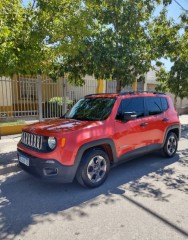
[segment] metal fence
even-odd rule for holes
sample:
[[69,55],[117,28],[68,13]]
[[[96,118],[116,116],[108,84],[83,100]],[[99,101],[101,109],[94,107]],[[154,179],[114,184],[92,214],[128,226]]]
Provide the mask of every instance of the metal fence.
[[31,77],[33,76],[14,76],[13,78],[9,78],[3,77],[0,78],[0,120],[11,119],[15,118],[30,119],[38,119],[42,120],[44,118],[54,118],[62,116],[66,111],[69,108],[79,99],[88,94],[95,93],[97,86],[97,81],[91,77],[87,76],[85,79],[85,86],[74,86],[66,83],[66,79],[60,79],[55,82],[49,78],[45,76]]
[[[45,76],[39,76],[35,77],[29,76],[15,76],[11,78],[7,77],[0,77],[0,122],[9,119],[37,119],[41,120],[45,118],[54,118],[62,116],[73,104],[81,98],[88,94],[96,93],[96,91],[98,84],[97,80],[90,76],[85,77],[85,82],[84,86],[74,86],[66,82],[66,79],[59,79],[55,82],[49,78]],[[115,80],[110,81],[106,81],[106,92],[111,93],[116,92],[116,86],[117,84]],[[187,107],[187,98],[182,101],[178,100],[178,107]],[[138,85],[138,90],[143,90],[144,84],[139,82]],[[132,90],[131,85],[122,89],[122,91],[127,91]],[[147,88],[149,88],[151,84],[147,84]]]
[[15,117],[31,116],[35,116],[38,115],[37,100],[37,83],[36,78],[28,77],[30,76],[25,76],[24,78],[21,76],[14,76],[13,78],[9,78],[1,77],[0,80],[0,118]]
[[98,82],[94,78],[90,76],[86,76],[84,79],[85,84],[82,86],[74,86],[68,83],[66,87],[66,93],[68,98],[74,101],[76,101],[85,96],[86,95],[96,93],[97,86]]

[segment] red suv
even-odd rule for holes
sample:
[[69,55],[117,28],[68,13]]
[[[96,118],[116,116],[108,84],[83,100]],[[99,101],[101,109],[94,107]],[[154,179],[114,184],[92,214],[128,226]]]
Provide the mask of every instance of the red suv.
[[156,92],[126,92],[118,94],[96,94],[88,95],[78,101],[61,119],[49,120],[28,126],[23,130],[21,139],[18,145],[18,157],[20,166],[28,172],[47,180],[66,182],[71,182],[76,178],[80,184],[89,187],[96,187],[102,184],[106,179],[111,167],[117,164],[160,149],[164,156],[169,157],[173,157],[176,152],[180,135],[180,124],[178,116],[170,97],[162,93]]

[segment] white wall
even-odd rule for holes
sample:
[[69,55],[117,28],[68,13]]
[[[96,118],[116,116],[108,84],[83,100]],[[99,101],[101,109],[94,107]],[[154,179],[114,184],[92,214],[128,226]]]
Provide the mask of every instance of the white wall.
[[11,80],[10,78],[0,77],[0,106],[12,106],[12,87]]

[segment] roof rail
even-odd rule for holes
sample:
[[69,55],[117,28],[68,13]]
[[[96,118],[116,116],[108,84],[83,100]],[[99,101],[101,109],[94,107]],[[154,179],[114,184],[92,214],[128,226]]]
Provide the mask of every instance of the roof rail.
[[162,92],[160,92],[154,91],[153,94],[157,94],[166,95],[166,93]]
[[136,94],[136,92],[132,91],[124,91],[126,92],[121,92],[117,95],[123,95],[132,94]]
[[86,97],[94,96],[101,95],[105,95],[114,94],[118,94],[116,93],[93,93],[95,94],[90,94],[83,96]]
[[122,95],[135,94],[144,93],[148,93],[157,94],[166,95],[166,94],[162,92],[152,91],[126,91],[124,92],[120,92],[119,94],[115,93],[97,93],[85,95],[84,97],[88,97],[92,96],[103,95],[116,94],[120,96]]
[[119,95],[135,94],[144,93],[148,93],[157,94],[166,95],[166,94],[162,92],[152,91],[128,91],[126,92],[120,92]]

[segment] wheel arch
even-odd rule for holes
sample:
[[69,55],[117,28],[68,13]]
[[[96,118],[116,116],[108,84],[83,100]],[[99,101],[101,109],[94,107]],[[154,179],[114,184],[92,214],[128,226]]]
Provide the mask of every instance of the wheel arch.
[[181,136],[181,125],[177,124],[175,125],[171,125],[173,126],[168,127],[165,133],[165,135],[162,146],[164,146],[167,138],[168,134],[171,132],[175,133],[178,139],[179,140]]
[[78,151],[76,155],[75,162],[75,163],[78,167],[80,163],[84,154],[91,150],[100,149],[104,151],[108,156],[111,164],[113,164],[114,161],[116,161],[116,150],[115,145],[112,139],[105,138],[105,139],[96,140],[91,142],[89,142],[81,146]]

